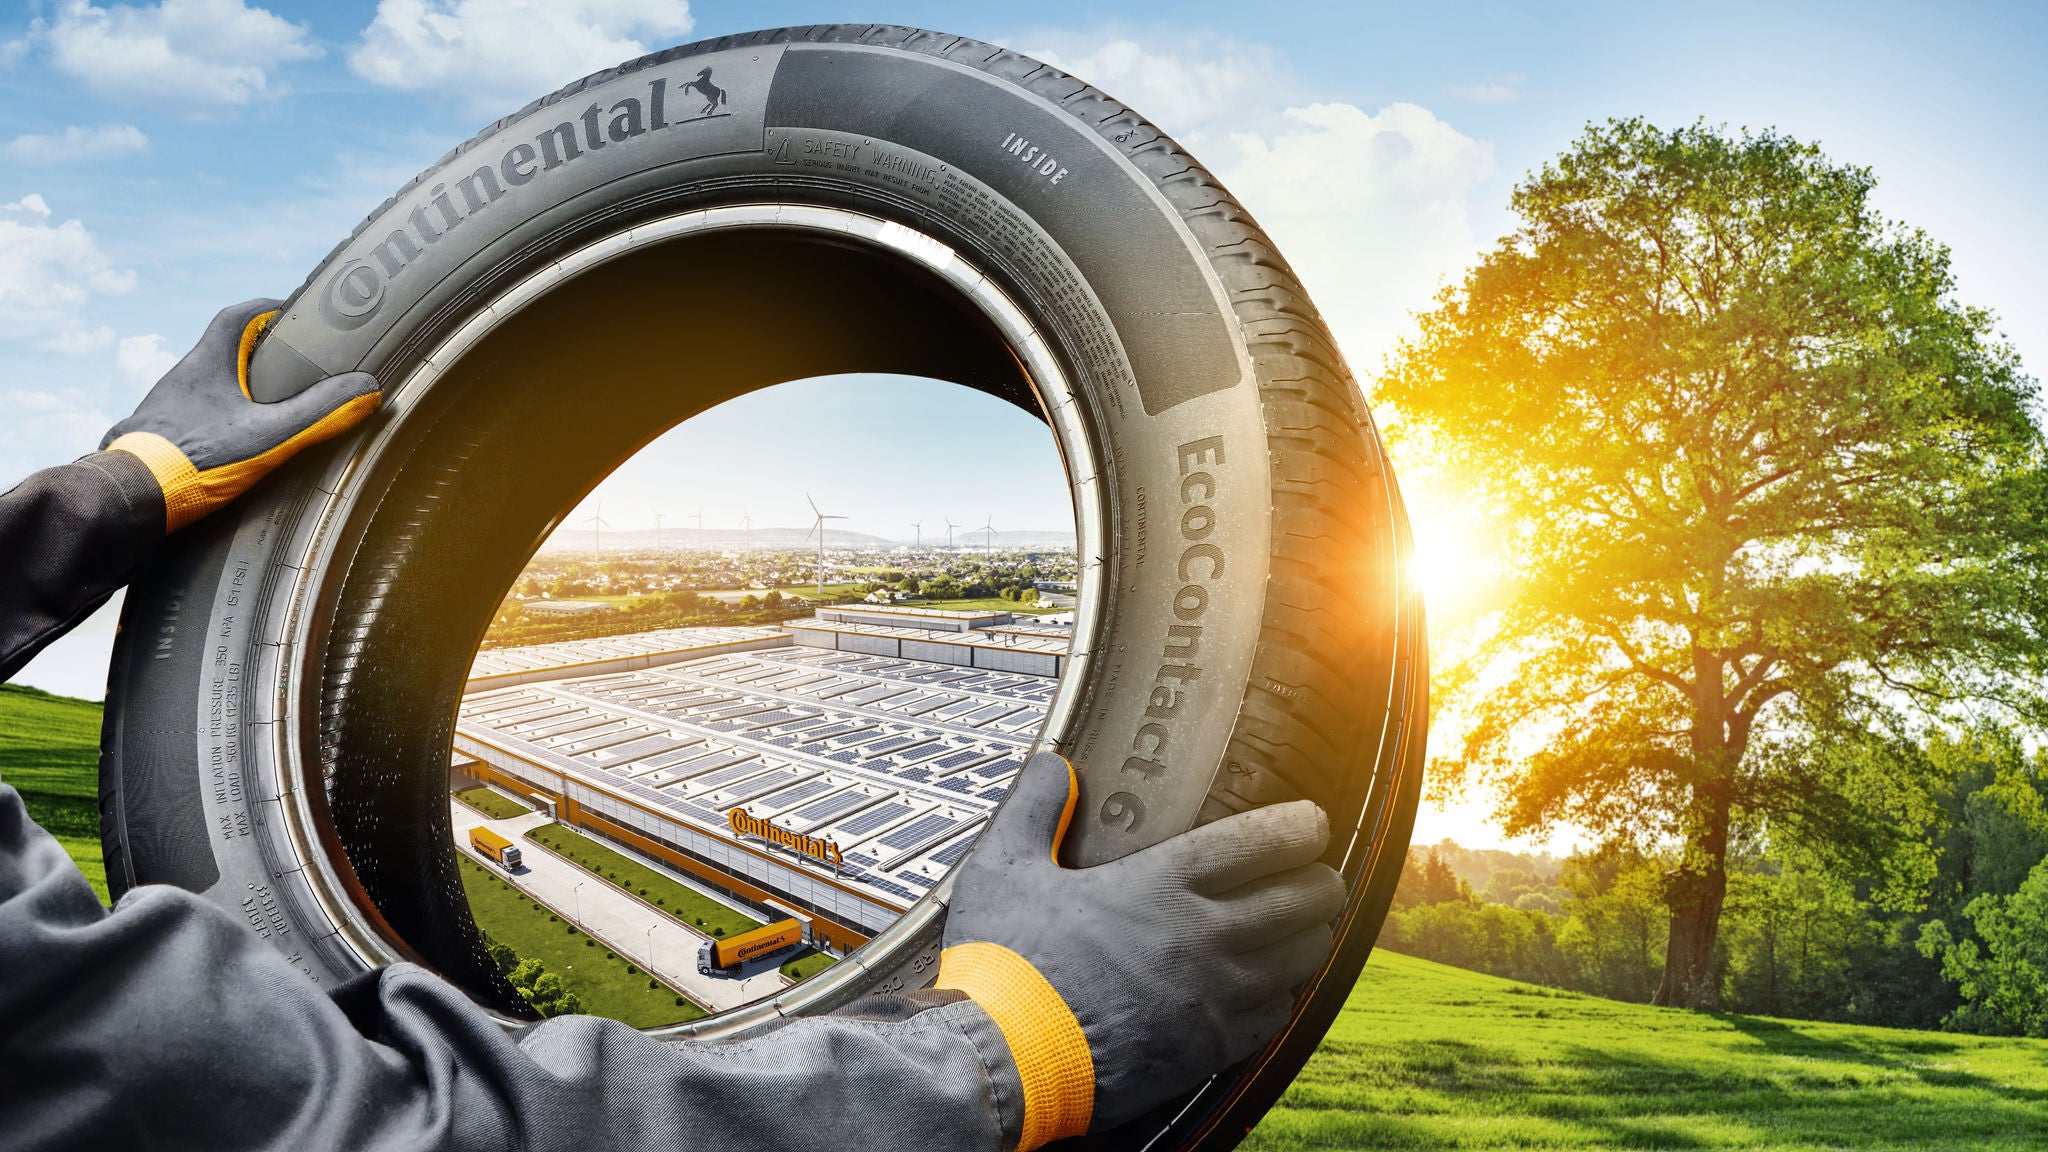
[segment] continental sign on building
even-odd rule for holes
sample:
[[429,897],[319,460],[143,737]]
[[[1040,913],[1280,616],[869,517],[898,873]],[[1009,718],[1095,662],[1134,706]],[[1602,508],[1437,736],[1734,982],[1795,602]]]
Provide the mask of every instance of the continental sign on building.
[[743,837],[752,836],[782,846],[800,854],[830,864],[834,869],[842,868],[843,856],[838,847],[829,840],[797,834],[754,817],[744,809],[735,808],[729,812],[729,824],[736,835]]

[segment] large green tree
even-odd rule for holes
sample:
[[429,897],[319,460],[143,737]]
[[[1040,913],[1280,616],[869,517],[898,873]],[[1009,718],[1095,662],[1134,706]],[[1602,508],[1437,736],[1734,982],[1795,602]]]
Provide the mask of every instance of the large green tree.
[[1451,787],[1474,777],[1500,784],[1511,832],[1569,822],[1677,850],[1662,888],[1670,925],[1658,1003],[1711,1007],[1719,997],[1716,946],[1732,835],[1798,836],[1841,853],[1878,857],[1912,824],[1913,789],[1887,773],[1912,726],[1982,706],[2027,707],[2043,663],[2048,620],[2048,497],[2032,384],[1983,311],[1956,303],[1947,251],[1921,233],[1887,221],[1870,204],[1873,176],[1782,135],[1621,122],[1595,127],[1513,194],[1519,226],[1446,293],[1388,365],[1378,394],[1409,427],[1407,448],[1458,482],[1502,534],[1503,608],[1479,625],[1484,638],[1439,680],[1466,738],[1435,767]]

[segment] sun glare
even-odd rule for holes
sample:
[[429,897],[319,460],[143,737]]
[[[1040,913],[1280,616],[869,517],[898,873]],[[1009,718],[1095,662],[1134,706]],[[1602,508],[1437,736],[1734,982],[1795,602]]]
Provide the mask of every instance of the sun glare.
[[1423,514],[1417,516],[1414,525],[1415,550],[1409,561],[1409,576],[1422,591],[1432,628],[1452,627],[1486,610],[1487,594],[1493,585],[1489,573],[1489,549],[1470,527],[1447,517],[1435,517]]

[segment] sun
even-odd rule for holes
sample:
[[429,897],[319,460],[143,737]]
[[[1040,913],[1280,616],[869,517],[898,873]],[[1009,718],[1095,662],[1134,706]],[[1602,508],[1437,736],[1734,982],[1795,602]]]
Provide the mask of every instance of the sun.
[[1427,507],[1411,500],[1414,516],[1413,530],[1415,546],[1408,562],[1408,575],[1423,594],[1432,629],[1454,627],[1487,610],[1496,586],[1493,576],[1494,562],[1492,545],[1476,527],[1459,517],[1429,515]]

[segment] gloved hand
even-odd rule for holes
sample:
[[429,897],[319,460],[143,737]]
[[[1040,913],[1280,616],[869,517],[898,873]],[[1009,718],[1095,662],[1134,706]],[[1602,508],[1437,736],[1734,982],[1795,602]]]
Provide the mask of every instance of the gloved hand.
[[364,420],[382,402],[378,382],[369,373],[348,373],[327,379],[293,397],[270,404],[251,400],[246,375],[257,339],[276,314],[281,301],[257,299],[225,309],[213,319],[198,344],[153,387],[132,416],[114,426],[102,440],[101,450],[124,451],[142,460],[156,478],[164,496],[168,533],[227,503],[304,448],[339,435]]
[[1320,967],[1331,949],[1331,926],[1346,901],[1342,878],[1318,860],[1328,841],[1327,819],[1314,803],[1302,801],[1236,814],[1112,862],[1085,869],[1064,869],[1055,857],[1078,797],[1078,783],[1063,756],[1042,751],[1021,770],[1012,793],[957,873],[936,987],[962,990],[991,1016],[1008,1042],[1024,1089],[1021,1149],[1125,1122],[1258,1050],[1289,1019],[1296,989]]

